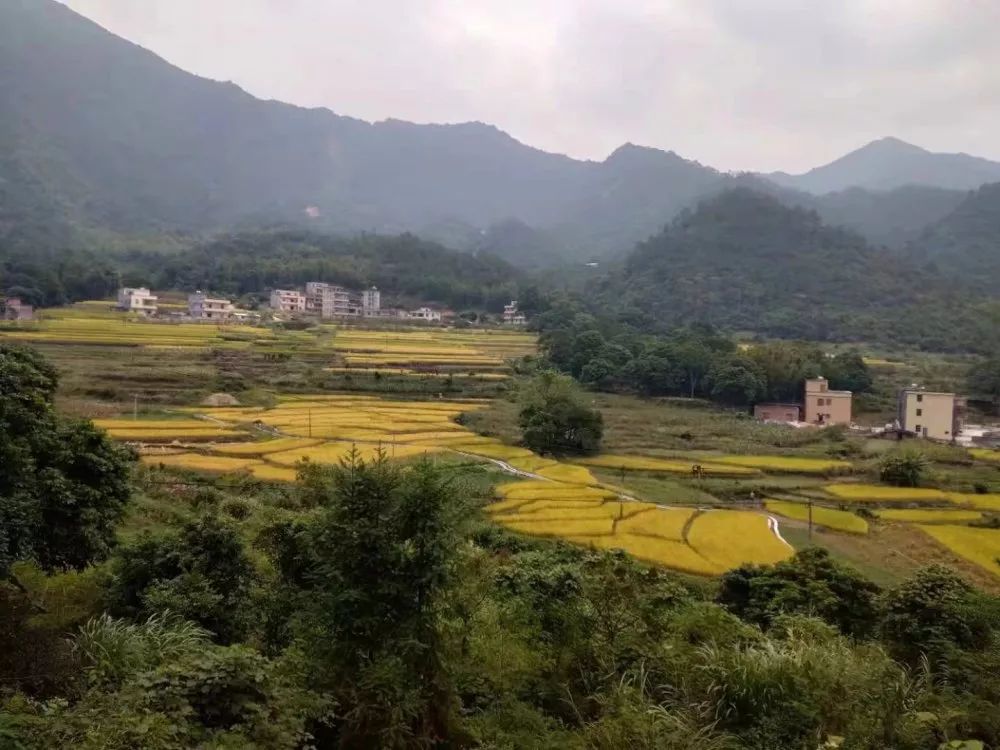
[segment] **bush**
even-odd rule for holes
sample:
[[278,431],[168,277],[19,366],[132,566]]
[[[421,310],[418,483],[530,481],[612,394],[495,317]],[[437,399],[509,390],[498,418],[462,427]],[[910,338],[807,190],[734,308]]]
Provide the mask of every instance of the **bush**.
[[879,477],[885,483],[900,487],[918,487],[924,478],[928,464],[927,460],[923,453],[913,450],[909,450],[887,455],[882,458],[879,465]]
[[571,378],[551,372],[546,372],[537,376],[523,389],[519,419],[524,445],[540,453],[563,453],[586,454],[598,452],[603,434],[603,419],[599,411],[590,407],[585,401],[583,393]]

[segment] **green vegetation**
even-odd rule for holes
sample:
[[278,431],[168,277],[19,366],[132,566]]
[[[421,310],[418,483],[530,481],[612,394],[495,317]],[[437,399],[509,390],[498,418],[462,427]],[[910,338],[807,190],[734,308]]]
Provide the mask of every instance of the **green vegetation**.
[[760,401],[801,401],[804,378],[820,376],[826,377],[832,388],[851,390],[861,395],[873,389],[873,377],[858,351],[843,351],[829,357],[818,345],[792,342],[771,342],[740,348],[730,339],[708,326],[698,325],[676,329],[665,335],[655,336],[638,334],[633,326],[593,317],[571,299],[560,299],[536,320],[536,326],[540,332],[540,345],[548,361],[563,371],[600,390],[636,392],[646,395],[678,395],[709,398],[724,405],[743,406]]
[[130,492],[129,472],[134,456],[130,450],[114,444],[90,423],[66,419],[56,413],[52,404],[59,378],[51,365],[30,350],[0,345],[0,490],[0,580],[11,576],[11,564],[20,559],[31,559],[47,570],[79,568],[108,557],[117,524],[122,518]]
[[603,420],[600,413],[585,402],[583,394],[571,378],[551,372],[542,372],[523,387],[520,396],[521,403],[519,421],[524,444],[531,449],[543,454],[549,453],[590,454],[599,450],[603,433]]
[[898,487],[919,487],[924,479],[928,466],[928,462],[924,454],[918,450],[907,450],[897,453],[888,454],[882,457],[879,464],[879,475],[882,482]]

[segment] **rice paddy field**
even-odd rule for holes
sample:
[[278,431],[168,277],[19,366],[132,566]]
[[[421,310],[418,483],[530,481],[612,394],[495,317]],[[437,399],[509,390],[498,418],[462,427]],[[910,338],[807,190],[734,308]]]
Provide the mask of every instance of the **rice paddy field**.
[[49,344],[178,349],[252,350],[267,354],[292,353],[336,356],[340,364],[330,365],[330,372],[414,376],[437,372],[452,373],[460,370],[459,377],[479,377],[501,379],[507,376],[508,360],[522,357],[537,350],[534,334],[513,330],[426,328],[401,326],[388,331],[342,325],[317,325],[304,330],[288,330],[271,326],[225,325],[145,319],[114,310],[112,301],[92,301],[40,311],[38,321],[0,331],[0,339]]
[[[932,451],[936,487],[909,489],[879,485],[871,468],[884,445],[759,423],[685,399],[648,399],[594,394],[606,421],[605,453],[567,461],[539,455],[517,445],[515,404],[501,396],[514,385],[510,360],[535,352],[535,337],[522,331],[397,327],[380,330],[323,324],[299,331],[275,326],[226,326],[142,321],[111,311],[107,301],[43,311],[39,322],[0,329],[0,339],[33,343],[56,363],[74,398],[87,399],[83,413],[116,438],[136,445],[145,465],[200,473],[211,483],[232,475],[279,485],[295,481],[302,463],[335,464],[355,450],[365,459],[383,452],[391,460],[407,461],[424,456],[456,456],[464,467],[477,462],[515,476],[497,486],[486,517],[516,533],[563,540],[593,549],[620,549],[651,563],[699,575],[716,575],[740,563],[774,563],[808,542],[826,546],[847,562],[873,570],[885,559],[939,559],[909,547],[899,554],[883,541],[900,536],[967,566],[996,574],[993,529],[983,528],[1000,509],[1000,452],[984,449]],[[189,406],[218,391],[235,393],[245,405],[232,407]],[[115,416],[132,410],[134,397],[150,416],[137,419]],[[808,501],[812,501],[815,534],[805,537]]]

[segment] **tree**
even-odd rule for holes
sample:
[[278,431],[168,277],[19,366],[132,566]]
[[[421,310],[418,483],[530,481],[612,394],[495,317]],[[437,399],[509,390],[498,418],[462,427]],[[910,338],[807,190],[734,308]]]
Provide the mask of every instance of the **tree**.
[[39,355],[29,349],[0,345],[0,467],[0,578],[8,578],[11,564],[18,559],[31,558],[44,569],[79,568],[107,557],[115,542],[114,527],[123,516],[130,494],[129,474],[135,453],[110,441],[105,434],[88,422],[64,419],[56,414],[52,403],[58,380],[55,370]]
[[603,419],[600,412],[587,404],[583,393],[571,378],[552,372],[542,372],[522,389],[519,422],[524,443],[533,450],[544,453],[574,453],[579,454],[594,453],[599,449],[603,431]]
[[250,621],[249,605],[256,574],[236,529],[212,514],[186,524],[179,533],[143,537],[121,550],[116,557],[109,595],[111,608],[115,613],[136,618],[169,611],[198,623],[215,634],[222,643],[231,643],[245,637]]
[[877,598],[880,589],[855,571],[836,562],[825,549],[813,547],[800,551],[792,558],[770,567],[743,566],[724,574],[716,601],[747,621],[766,627],[770,626],[778,616],[784,614],[807,614],[819,617],[833,625],[846,635],[865,636],[873,631],[878,621]]
[[446,737],[451,696],[441,663],[441,650],[437,619],[441,596],[451,576],[451,569],[458,545],[457,526],[462,507],[455,488],[442,470],[426,460],[406,469],[391,465],[383,455],[366,464],[356,453],[331,471],[330,495],[311,531],[309,570],[298,572],[310,594],[301,629],[304,647],[313,663],[312,685],[335,696],[343,717],[338,746],[359,747],[418,745],[429,737]]
[[905,487],[919,487],[928,467],[928,462],[924,454],[916,450],[907,450],[887,455],[880,460],[879,467],[880,480],[894,486]]
[[974,606],[976,597],[971,587],[949,568],[937,564],[918,570],[914,576],[886,595],[884,605],[885,613],[882,625],[882,635],[895,657],[914,665],[925,655],[938,659],[955,649],[972,650],[985,648],[990,642],[991,636],[990,616],[986,611]]
[[707,378],[712,399],[733,406],[744,406],[753,403],[763,396],[766,388],[761,372],[752,362],[738,359],[718,363],[708,374]]

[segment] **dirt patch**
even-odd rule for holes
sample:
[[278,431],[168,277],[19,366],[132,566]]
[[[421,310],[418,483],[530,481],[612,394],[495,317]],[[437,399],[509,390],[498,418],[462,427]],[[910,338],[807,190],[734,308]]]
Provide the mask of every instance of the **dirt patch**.
[[215,393],[208,396],[200,402],[202,406],[224,407],[239,406],[239,401],[232,395],[225,393]]

